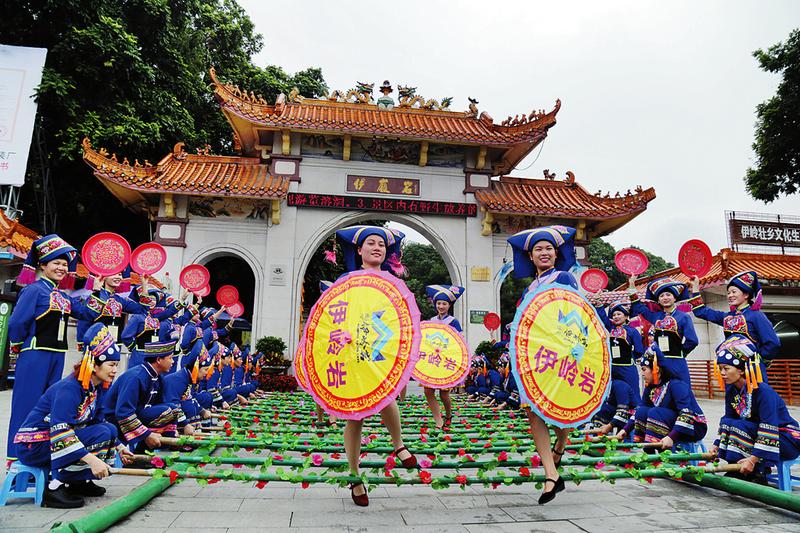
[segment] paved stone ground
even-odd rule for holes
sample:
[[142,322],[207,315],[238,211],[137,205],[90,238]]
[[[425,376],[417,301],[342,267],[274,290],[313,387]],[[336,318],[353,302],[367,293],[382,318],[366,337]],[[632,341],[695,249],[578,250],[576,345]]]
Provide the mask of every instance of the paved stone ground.
[[[110,530],[117,532],[157,532],[218,533],[275,532],[317,533],[339,531],[372,533],[415,532],[423,531],[484,533],[503,532],[638,532],[666,530],[751,533],[755,527],[761,532],[800,531],[800,515],[776,509],[717,491],[665,480],[655,480],[652,485],[626,480],[615,483],[585,482],[578,486],[569,483],[567,490],[546,506],[537,506],[538,491],[531,485],[503,487],[493,490],[480,487],[453,488],[437,491],[427,487],[380,487],[370,493],[370,508],[356,508],[351,502],[348,490],[327,486],[313,486],[305,490],[286,483],[271,483],[262,490],[236,481],[203,487],[188,479],[172,488]],[[88,513],[127,493],[145,479],[115,476],[102,482],[108,489],[107,497],[89,499],[86,508],[74,511],[38,508],[29,503],[14,503],[0,509],[0,531],[30,532],[47,530],[56,522],[68,522]],[[0,392],[0,444],[4,452],[11,392]],[[723,412],[722,401],[700,401],[710,421],[717,421]],[[708,445],[717,429],[712,427],[706,440]],[[800,417],[800,408],[791,410],[794,417]]]

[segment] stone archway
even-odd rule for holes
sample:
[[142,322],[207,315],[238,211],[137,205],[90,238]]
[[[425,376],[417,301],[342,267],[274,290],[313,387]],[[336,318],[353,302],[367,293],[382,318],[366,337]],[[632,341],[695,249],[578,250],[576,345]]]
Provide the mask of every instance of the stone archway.
[[[466,268],[450,245],[440,236],[439,231],[422,216],[393,213],[354,212],[347,212],[330,218],[319,228],[318,232],[299,248],[300,252],[296,259],[292,282],[293,317],[290,326],[290,346],[294,348],[301,332],[299,331],[300,319],[301,296],[305,273],[313,255],[320,245],[338,229],[357,224],[363,221],[379,219],[402,224],[412,228],[426,238],[443,259],[453,284],[464,286],[466,281]],[[466,303],[459,301],[454,309],[454,315],[464,324],[466,316]]]
[[[231,243],[224,245],[218,245],[210,246],[196,252],[192,258],[191,263],[197,263],[206,266],[212,274],[211,283],[211,294],[204,300],[209,306],[218,307],[215,294],[218,287],[225,284],[232,284],[240,290],[240,300],[245,306],[245,318],[251,323],[252,327],[251,335],[254,342],[259,336],[259,314],[262,304],[262,300],[264,277],[264,270],[254,256],[247,250]],[[236,275],[244,275],[244,278],[236,279]]]

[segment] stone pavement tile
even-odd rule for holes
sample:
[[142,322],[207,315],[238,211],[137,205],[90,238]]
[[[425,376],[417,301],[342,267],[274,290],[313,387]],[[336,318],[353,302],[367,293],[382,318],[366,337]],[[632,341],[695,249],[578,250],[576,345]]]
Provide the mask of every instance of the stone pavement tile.
[[663,496],[658,498],[636,497],[628,498],[626,502],[603,503],[602,507],[613,514],[619,516],[636,515],[644,513],[650,514],[670,512],[676,512],[680,513],[696,511],[714,510],[719,508],[719,500],[712,498],[677,498],[673,496]]
[[[297,485],[295,491],[294,499],[315,499],[334,498],[338,499],[351,496],[348,487],[340,488],[336,486],[323,484],[317,484],[304,489]],[[269,484],[265,489],[269,487]]]
[[[302,527],[298,528],[292,527],[282,527],[278,528],[268,527],[260,527],[256,528],[228,528],[227,533],[347,533],[349,529],[338,527]],[[165,533],[172,533],[172,529],[170,531]]]
[[439,496],[439,501],[448,509],[467,509],[477,507],[488,507],[487,496],[469,495],[463,495],[461,496]]
[[[402,526],[360,527],[351,527],[347,530],[351,533],[430,533],[432,530],[430,526]],[[468,533],[468,529],[464,526],[458,525],[436,525],[434,531],[437,533]],[[296,530],[292,529],[292,533]]]
[[238,511],[243,501],[241,498],[177,498],[165,494],[155,498],[142,507],[140,511]]
[[209,527],[213,528],[224,527],[232,528],[237,527],[286,527],[290,524],[291,512],[287,511],[275,511],[263,510],[244,513],[233,511],[182,511],[171,526],[178,527],[190,528],[199,527]]
[[186,481],[170,486],[163,494],[170,497],[183,498],[199,497],[199,493],[203,487],[192,481]]
[[612,517],[595,517],[570,520],[577,526],[590,533],[640,533],[644,532],[681,529],[692,527],[690,523],[681,519],[681,513],[666,513],[660,514],[640,516]]
[[731,527],[740,526],[744,524],[752,526],[760,524],[784,523],[799,515],[783,511],[763,508],[725,508],[713,511],[680,513],[681,519],[688,523],[690,527],[700,528],[705,527]]
[[113,533],[193,533],[226,533],[227,528],[173,528],[155,529],[151,527],[132,527],[123,525],[121,526],[113,526],[106,531]]
[[570,520],[591,517],[608,517],[613,516],[610,512],[604,509],[603,506],[590,503],[574,504],[563,504],[557,500],[546,505],[533,505],[525,507],[503,507],[503,510],[511,516],[516,521]]
[[501,509],[497,508],[475,508],[473,509],[464,509],[439,511],[432,513],[416,513],[412,511],[403,512],[402,515],[407,525],[459,524],[479,524],[503,522],[509,522],[513,520],[508,514]]
[[[271,487],[269,484],[262,489],[240,485],[235,482],[221,482],[209,487],[203,487],[191,497],[204,499],[213,498],[229,498],[234,492],[238,498],[249,499],[293,499],[295,488]],[[169,491],[166,495],[173,495]]]
[[571,533],[582,533],[584,530],[566,520],[556,520],[554,521],[519,522],[491,525],[467,526],[469,533]]
[[310,504],[309,509],[297,511],[292,514],[291,527],[317,527],[321,526],[336,528],[340,531],[352,526],[356,527],[379,526],[395,526],[404,524],[403,518],[400,512],[394,511],[383,511],[379,513],[373,512],[371,508],[358,508],[350,501],[345,511],[316,512]]
[[[416,497],[392,497],[376,499],[370,499],[369,509],[377,511],[392,510],[403,511],[407,510],[428,512],[432,511],[436,512],[447,509],[438,498],[429,498],[418,496]],[[345,506],[349,507],[353,505],[352,500],[349,495],[345,501]],[[316,508],[317,501],[313,504]]]
[[311,501],[299,499],[287,500],[283,500],[273,499],[269,500],[251,499],[243,500],[242,505],[238,508],[238,512],[246,512],[273,511],[290,512],[312,509],[316,511],[343,511],[344,507],[342,498],[328,498],[326,499],[315,499]]
[[16,504],[12,503],[0,508],[0,530],[8,530],[12,531],[21,528],[41,528],[46,527],[55,520],[60,520],[66,514],[66,510],[36,507],[32,502],[32,500],[26,500],[26,503]]
[[403,486],[388,485],[384,487],[387,493],[390,497],[417,496],[422,496],[434,498],[438,496],[447,495],[456,495],[475,494],[468,486],[464,492],[458,487],[451,487],[444,489],[436,490],[428,486],[417,485]]

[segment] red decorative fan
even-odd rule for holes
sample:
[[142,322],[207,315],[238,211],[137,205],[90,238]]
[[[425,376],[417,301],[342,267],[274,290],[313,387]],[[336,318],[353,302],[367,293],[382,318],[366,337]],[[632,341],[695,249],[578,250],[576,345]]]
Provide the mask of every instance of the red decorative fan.
[[231,285],[224,285],[217,290],[216,297],[217,301],[221,306],[225,306],[229,307],[238,302],[239,298],[239,293],[237,288]]
[[237,301],[227,308],[226,312],[233,318],[238,318],[244,314],[244,307],[242,303]]
[[136,272],[143,275],[151,275],[159,271],[165,265],[167,258],[166,251],[162,245],[154,242],[149,242],[139,246],[131,253],[131,268]]
[[501,324],[501,320],[499,316],[495,313],[489,313],[483,317],[483,323],[487,330],[492,331],[497,330]]
[[193,291],[195,295],[202,298],[210,294],[211,290],[209,285],[207,285],[196,291]]
[[185,267],[181,272],[179,278],[181,286],[190,291],[195,291],[200,289],[209,284],[210,278],[210,273],[205,266],[197,264],[192,264]]
[[646,256],[642,251],[632,248],[627,248],[617,252],[614,259],[618,270],[623,273],[629,275],[638,275],[644,273],[650,264]]
[[688,276],[696,276],[701,277],[707,274],[711,269],[713,261],[713,257],[709,246],[704,242],[697,239],[686,241],[680,249],[678,255],[678,261],[681,272]]
[[587,291],[591,293],[596,293],[606,288],[608,284],[608,276],[602,270],[594,268],[589,268],[581,275],[580,282],[581,286]]
[[103,276],[108,276],[120,273],[128,266],[131,255],[130,245],[123,237],[115,233],[103,232],[90,237],[83,246],[81,257],[83,263],[92,274]]

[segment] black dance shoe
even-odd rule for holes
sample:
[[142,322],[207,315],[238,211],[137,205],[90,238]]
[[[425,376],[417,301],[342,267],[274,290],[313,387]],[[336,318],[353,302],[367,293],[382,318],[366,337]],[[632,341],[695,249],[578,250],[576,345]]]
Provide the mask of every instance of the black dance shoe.
[[65,509],[79,508],[84,506],[84,500],[82,497],[73,495],[68,492],[66,485],[62,485],[54,490],[46,487],[43,494],[42,507]]
[[543,505],[553,500],[557,494],[565,489],[565,483],[562,477],[560,475],[557,480],[555,480],[548,478],[545,480],[554,484],[554,486],[550,491],[546,491],[542,493],[538,500],[538,505]]
[[73,495],[79,496],[98,497],[103,496],[106,492],[106,488],[95,484],[90,480],[82,481],[70,482],[67,486],[67,492]]

